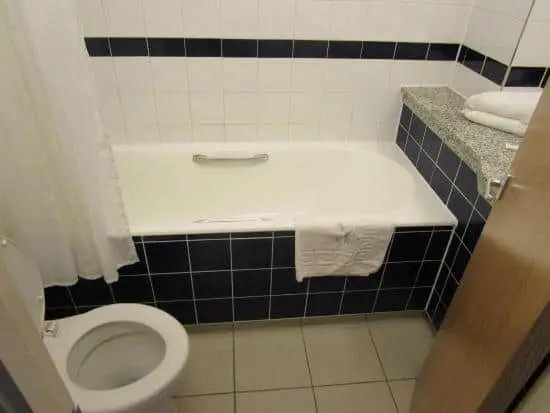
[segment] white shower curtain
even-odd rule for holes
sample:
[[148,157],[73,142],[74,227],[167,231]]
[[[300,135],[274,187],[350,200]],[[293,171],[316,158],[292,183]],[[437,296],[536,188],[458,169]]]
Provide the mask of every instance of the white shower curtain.
[[128,229],[110,146],[102,131],[92,86],[93,80],[73,0],[0,0],[0,234],[11,239],[37,263],[43,275],[45,285],[70,285],[77,281],[77,275],[90,279],[104,277],[107,282],[117,281],[117,267],[138,261]]

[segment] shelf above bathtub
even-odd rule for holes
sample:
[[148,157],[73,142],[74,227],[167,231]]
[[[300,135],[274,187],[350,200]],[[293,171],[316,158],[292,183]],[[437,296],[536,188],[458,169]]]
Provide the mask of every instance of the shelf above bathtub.
[[487,201],[492,201],[493,196],[490,190],[490,182],[496,180],[503,181],[507,174],[514,158],[515,150],[509,148],[509,144],[516,145],[521,143],[522,139],[514,135],[476,124],[469,121],[460,114],[464,101],[462,97],[448,87],[402,87],[403,103],[435,133],[443,140],[452,151],[477,174],[479,192]]

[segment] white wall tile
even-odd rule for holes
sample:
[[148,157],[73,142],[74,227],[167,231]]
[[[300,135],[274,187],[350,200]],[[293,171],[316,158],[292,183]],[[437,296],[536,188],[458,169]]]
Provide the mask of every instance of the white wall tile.
[[319,130],[320,140],[339,140],[343,141],[347,140],[351,125],[352,105],[351,92],[327,92],[323,95]]
[[215,91],[221,93],[223,85],[223,73],[222,58],[201,58],[199,59],[187,59],[187,65],[189,84],[189,90],[194,91]]
[[[476,0],[475,5],[476,7],[494,11],[497,11],[519,19],[525,19],[528,13],[531,6],[532,0]],[[547,0],[533,0],[536,2],[540,1],[543,2]]]
[[228,92],[224,94],[225,114],[225,119],[226,123],[254,123],[258,122],[259,111],[258,106],[258,95],[254,92]]
[[331,22],[330,31],[331,39],[354,40],[365,40],[366,29],[365,24],[367,10],[367,6],[366,2],[358,1],[339,0],[333,2],[331,13]]
[[98,97],[98,102],[101,119],[104,126],[110,129],[114,129],[119,130],[124,128],[124,124],[120,100],[118,92],[101,92]]
[[428,40],[431,42],[441,42],[462,43],[467,29],[471,9],[469,6],[449,4],[430,4],[430,15],[428,25]]
[[103,92],[109,92],[113,93],[117,91],[118,85],[114,69],[113,59],[109,58],[95,58],[90,60],[90,62],[94,78],[94,83],[96,87],[96,91]]
[[288,125],[290,116],[290,95],[288,92],[284,93],[271,93],[268,92],[259,94],[260,118],[260,124],[280,124],[284,123]]
[[224,38],[258,38],[258,0],[221,0],[221,6],[222,31]]
[[363,63],[359,60],[343,59],[327,59],[325,63],[325,70],[326,72],[324,89],[330,91],[342,91],[351,90],[358,86],[355,80],[355,75],[356,69]]
[[152,92],[153,88],[153,83],[151,73],[151,67],[148,59],[141,57],[125,57],[123,58],[117,58],[113,60],[118,87],[122,91],[136,91]]
[[189,125],[191,122],[189,99],[188,93],[182,92],[156,92],[156,97],[158,117],[158,121],[159,125]]
[[282,91],[289,90],[290,86],[291,72],[291,59],[264,59],[259,61],[259,87],[261,91]]
[[104,0],[103,2],[107,23],[107,35],[114,37],[130,37],[134,36],[139,37],[143,37],[146,32],[142,3],[140,0]]
[[445,61],[441,62],[437,61],[438,62],[430,62],[424,65],[422,71],[421,85],[426,86],[445,86],[449,85],[450,81],[454,68],[456,64],[454,61]]
[[128,142],[125,128],[115,128],[107,126],[104,125],[104,132],[108,139],[110,143],[115,145],[131,143],[133,142]]
[[456,65],[451,80],[450,87],[454,89],[458,93],[467,98],[471,95],[489,91],[496,91],[500,89],[496,84],[488,80],[471,70],[462,65]]
[[106,35],[108,31],[103,8],[102,0],[78,0],[77,3],[78,16],[81,22],[82,22],[84,35],[90,37],[102,37]]
[[319,90],[314,90],[307,92],[295,92],[291,93],[290,106],[291,104],[291,114],[290,119],[291,123],[299,123],[313,125],[318,125],[321,113],[322,92]]
[[420,42],[426,42],[430,40],[430,32],[432,20],[432,9],[433,5],[428,3],[407,3],[409,2],[400,4],[399,11],[402,17],[399,33],[397,40],[401,41]]
[[221,18],[221,9],[219,0],[183,0],[183,23],[185,36],[190,37],[221,37],[222,33]]
[[292,63],[291,72],[291,89],[295,91],[303,90],[301,91],[320,91],[324,87],[326,67],[325,65],[326,61],[325,59],[295,59]]
[[223,125],[201,124],[193,124],[193,140],[196,142],[221,142],[225,141],[225,128]]
[[223,61],[223,89],[226,91],[257,91],[259,78],[258,69],[258,60],[246,58],[239,59],[235,58],[225,58]]
[[550,20],[550,0],[533,0],[534,2],[533,8],[529,17],[530,20],[536,20],[534,21],[543,20]]
[[302,124],[298,125],[290,125],[289,132],[290,135],[289,138],[291,142],[317,141],[319,136],[319,129],[318,125]]
[[127,141],[133,143],[159,143],[161,142],[159,130],[157,125],[127,125]]
[[150,63],[154,87],[156,91],[170,92],[179,91],[185,91],[189,90],[188,83],[187,64],[185,59],[174,57],[156,57],[151,59]]
[[295,6],[296,0],[259,0],[259,7],[258,18],[260,34],[262,38],[293,38],[294,34]]
[[330,20],[332,5],[332,1],[308,0],[296,0],[296,5],[295,26],[294,30],[296,39],[330,39]]
[[368,2],[365,18],[365,39],[375,41],[393,41],[397,40],[401,34],[401,28],[408,17],[402,13],[401,4],[393,1],[386,1],[384,2]]
[[530,20],[527,24],[520,41],[516,55],[513,64],[515,66],[550,66],[550,47],[548,47],[548,42],[550,38],[550,16],[548,16],[548,20]]
[[226,125],[225,129],[226,141],[229,142],[253,142],[258,140],[258,126],[255,124],[249,124],[247,125]]
[[121,99],[122,111],[126,126],[135,125],[156,125],[158,121],[157,116],[154,96],[153,92],[147,92],[121,91],[120,95]]
[[159,125],[160,139],[163,142],[173,142],[188,143],[193,141],[193,130],[191,126],[185,125]]
[[224,120],[224,106],[223,102],[224,98],[222,92],[190,92],[191,114],[193,123],[214,123],[223,124]]
[[259,141],[272,142],[287,142],[289,139],[289,125],[262,125],[258,127],[258,137]]
[[183,5],[182,0],[163,0],[159,2],[159,0],[143,0],[146,31],[148,37],[180,37],[184,35],[183,26]]

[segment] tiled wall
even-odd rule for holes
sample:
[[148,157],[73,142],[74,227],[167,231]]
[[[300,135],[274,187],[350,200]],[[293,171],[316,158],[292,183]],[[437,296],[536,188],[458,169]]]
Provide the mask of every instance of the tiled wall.
[[510,83],[522,82],[527,86],[539,86],[544,87],[550,74],[550,50],[548,46],[548,39],[550,39],[550,0],[534,0],[534,3],[516,52],[513,62],[515,69],[511,75]]
[[490,212],[491,206],[478,192],[477,179],[476,174],[432,131],[406,106],[403,106],[397,137],[397,143],[437,195],[447,206],[457,218],[458,224],[453,233],[449,249],[443,261],[443,268],[436,282],[434,292],[428,304],[427,311],[434,326],[439,328],[458,286]]
[[[229,47],[233,39],[313,40],[321,43],[295,43],[289,57],[288,51],[276,59],[263,59],[259,48],[243,57],[198,57],[150,56],[154,48],[148,47],[146,56],[94,57],[91,62],[97,79],[98,98],[106,131],[116,143],[175,141],[229,141],[271,140],[282,141],[319,140],[392,140],[394,135],[400,108],[399,88],[402,84],[447,85],[454,66],[452,61],[426,60],[427,54],[415,53],[411,56],[394,58],[395,42],[421,42],[424,49],[429,43],[461,44],[467,22],[471,0],[419,1],[309,0],[78,0],[86,37],[100,37],[223,39]],[[368,59],[358,59],[362,50],[355,50],[360,41],[391,41],[381,60],[376,53]],[[322,59],[331,56],[327,41],[338,50],[338,41],[358,41],[348,52],[333,59]]]
[[294,232],[277,232],[217,234],[146,237],[135,239],[141,262],[122,269],[119,281],[110,285],[101,280],[90,281],[82,279],[73,287],[51,287],[46,290],[47,318],[57,318],[87,311],[101,305],[123,302],[137,302],[150,304],[167,311],[185,324],[352,314],[407,310],[421,310],[425,308],[448,245],[452,227],[412,227],[396,229],[382,268],[376,274],[366,277],[323,277],[297,282],[294,265]]

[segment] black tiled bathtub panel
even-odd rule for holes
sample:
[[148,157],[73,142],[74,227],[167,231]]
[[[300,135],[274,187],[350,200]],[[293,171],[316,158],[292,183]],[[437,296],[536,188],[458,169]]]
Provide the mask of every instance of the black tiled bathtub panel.
[[[457,218],[458,224],[454,230],[448,252],[445,256],[433,294],[427,307],[427,312],[434,327],[439,328],[461,280],[462,276],[480,236],[491,209],[490,204],[478,193],[476,173],[463,161],[404,104],[401,114],[396,142],[433,190]],[[434,256],[440,256],[440,252],[434,247],[429,247],[425,259],[429,260]],[[442,246],[442,242],[433,242],[434,246]],[[421,273],[428,274],[428,270]]]
[[[383,264],[378,272],[369,276],[314,277],[297,283],[294,264],[294,232],[273,232],[133,237],[141,262],[120,269],[120,280],[110,285],[101,280],[81,280],[72,287],[51,287],[47,289],[47,317],[56,318],[77,314],[105,304],[124,302],[137,302],[155,306],[171,314],[184,324],[230,322],[236,321],[307,317],[425,309],[440,268],[445,268],[443,264],[453,227],[405,227],[396,229]],[[476,234],[472,228],[471,237]]]

